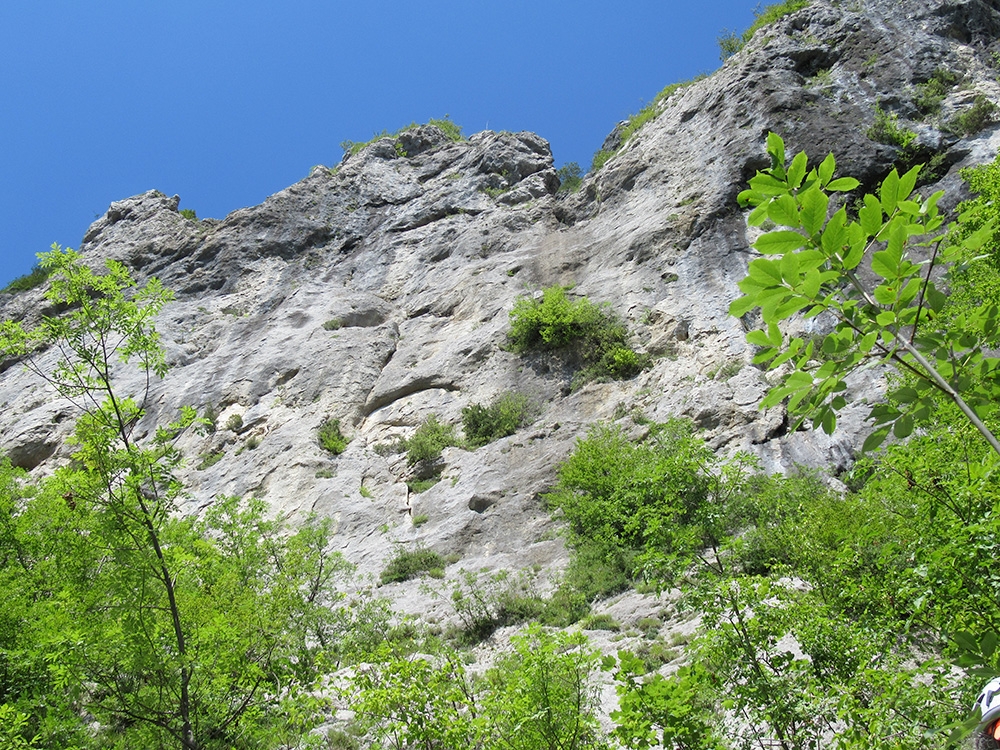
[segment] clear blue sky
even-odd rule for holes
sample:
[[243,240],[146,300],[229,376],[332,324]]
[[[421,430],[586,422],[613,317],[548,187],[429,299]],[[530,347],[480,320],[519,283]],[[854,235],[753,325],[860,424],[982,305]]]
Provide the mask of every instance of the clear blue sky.
[[757,0],[641,0],[617,4],[590,0],[433,0],[342,2],[335,0],[232,1],[66,0],[6,0],[0,10],[0,284],[31,270],[36,254],[54,243],[77,248],[88,225],[114,201],[151,189],[181,196],[181,207],[195,209],[199,217],[218,217],[254,203],[306,176],[315,164],[337,164],[342,140],[367,140],[373,133],[448,114],[468,134],[485,129],[535,131],[551,143],[557,166],[573,160],[585,167],[615,123],[644,106],[663,86],[719,67],[717,37],[723,29],[742,30],[751,24]]

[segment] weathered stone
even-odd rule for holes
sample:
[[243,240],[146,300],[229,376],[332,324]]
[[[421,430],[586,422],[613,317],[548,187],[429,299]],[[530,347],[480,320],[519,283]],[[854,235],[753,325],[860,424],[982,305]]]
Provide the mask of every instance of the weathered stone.
[[[445,572],[540,568],[540,585],[556,579],[568,556],[542,498],[555,482],[557,467],[593,422],[617,419],[626,426],[637,411],[654,420],[689,415],[719,451],[750,450],[769,471],[788,471],[800,464],[839,472],[850,465],[866,433],[867,403],[884,393],[883,373],[876,368],[856,375],[835,435],[791,430],[783,407],[758,411],[769,381],[752,363],[743,324],[726,313],[750,259],[753,235],[735,198],[756,169],[766,166],[765,135],[771,129],[814,158],[835,152],[841,171],[873,187],[903,155],[866,137],[878,103],[900,115],[900,125],[915,130],[924,153],[941,153],[940,180],[949,207],[962,195],[958,169],[994,158],[1000,145],[997,126],[962,139],[944,132],[944,118],[967,106],[976,93],[1000,100],[990,53],[1000,27],[1000,14],[989,4],[967,0],[863,0],[853,4],[820,0],[762,30],[715,74],[681,89],[575,194],[556,193],[558,181],[547,142],[532,133],[479,133],[457,144],[432,125],[380,140],[253,206],[216,221],[190,221],[177,213],[178,200],[153,191],[117,202],[86,233],[83,250],[88,263],[119,259],[143,278],[154,274],[178,294],[158,321],[172,369],[150,392],[145,432],[173,417],[182,403],[222,414],[216,434],[188,430],[178,443],[189,459],[181,474],[191,492],[187,510],[205,509],[217,494],[262,495],[278,515],[324,514],[335,521],[335,545],[364,572],[377,576],[398,545],[422,544],[460,559]],[[570,388],[571,372],[554,357],[519,357],[505,350],[509,311],[519,295],[555,284],[610,306],[630,325],[637,346],[654,355],[652,368],[631,380]],[[442,481],[421,494],[408,490],[411,468],[393,446],[431,415],[458,426],[463,408],[509,391],[525,392],[540,408],[533,425],[476,451],[448,448],[441,459]],[[0,432],[4,451],[39,475],[67,459],[62,446],[76,413],[17,363],[0,364]],[[962,73],[965,89],[948,92],[939,117],[916,122],[915,87],[943,65]],[[446,598],[431,598],[416,580],[383,587],[403,611],[452,617]],[[40,289],[0,298],[0,316],[34,321],[45,310]],[[350,444],[338,457],[318,445],[317,430],[327,419],[338,419]],[[636,596],[607,607],[629,621],[665,604]],[[122,367],[125,388],[140,394],[144,381]],[[223,459],[200,470],[201,456],[220,452]],[[243,421],[238,431],[222,427],[235,414]],[[619,148],[621,127],[604,146]],[[54,353],[46,352],[40,364],[54,365]]]

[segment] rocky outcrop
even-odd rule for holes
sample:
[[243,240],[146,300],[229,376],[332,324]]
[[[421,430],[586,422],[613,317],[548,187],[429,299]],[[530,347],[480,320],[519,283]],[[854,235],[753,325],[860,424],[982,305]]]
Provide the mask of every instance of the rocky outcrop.
[[[121,260],[143,278],[155,275],[178,294],[159,319],[172,370],[150,393],[149,429],[184,403],[219,414],[215,433],[191,431],[182,438],[191,511],[204,507],[218,494],[263,495],[277,514],[321,513],[335,519],[337,546],[364,572],[377,574],[398,544],[423,544],[458,559],[451,569],[541,569],[543,579],[560,569],[566,554],[540,497],[554,482],[556,467],[592,422],[617,419],[628,425],[637,411],[654,420],[688,415],[720,451],[750,450],[773,472],[804,465],[842,469],[849,465],[864,435],[865,400],[879,397],[881,373],[863,372],[835,436],[789,430],[783,410],[758,411],[768,376],[751,365],[742,322],[726,315],[752,252],[735,195],[764,160],[764,135],[772,129],[815,158],[834,151],[842,170],[873,186],[896,162],[934,157],[934,185],[949,189],[948,206],[960,196],[959,168],[993,158],[1000,144],[996,127],[957,136],[947,123],[978,95],[1000,100],[994,65],[1000,14],[996,3],[971,0],[817,2],[761,31],[713,76],[680,88],[662,104],[662,111],[574,194],[560,194],[548,144],[535,134],[482,132],[456,143],[429,125],[376,141],[333,168],[317,167],[307,178],[257,205],[219,220],[190,221],[177,212],[178,200],[153,191],[115,203],[86,233],[82,249],[95,264],[106,258]],[[571,387],[569,373],[547,360],[523,359],[504,349],[509,311],[518,295],[554,284],[573,285],[573,292],[610,305],[629,323],[636,345],[654,356],[653,367],[630,381]],[[431,414],[457,424],[463,407],[516,389],[541,406],[539,419],[528,429],[475,451],[445,450],[442,482],[418,495],[408,489],[406,459],[387,448]],[[0,364],[1,447],[24,467],[43,473],[64,459],[74,410],[13,362]],[[879,106],[917,134],[916,148],[906,152],[866,137]],[[961,75],[931,115],[919,109],[920,87],[942,67]],[[32,318],[46,312],[38,290],[0,299],[3,317]],[[391,594],[410,611],[443,612],[446,605],[408,583],[393,585]],[[320,423],[337,418],[351,442],[343,455],[332,457],[315,440]],[[199,456],[221,454],[221,460],[200,470]]]

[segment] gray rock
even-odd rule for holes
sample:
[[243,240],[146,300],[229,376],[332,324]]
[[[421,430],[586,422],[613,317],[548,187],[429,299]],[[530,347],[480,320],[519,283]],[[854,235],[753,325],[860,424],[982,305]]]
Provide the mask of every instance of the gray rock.
[[[539,568],[539,586],[556,579],[568,556],[541,497],[556,482],[556,469],[591,424],[640,411],[653,420],[690,416],[718,451],[751,450],[769,471],[788,471],[801,464],[840,472],[849,466],[866,434],[867,404],[885,390],[881,370],[858,373],[836,435],[790,430],[784,409],[758,410],[768,377],[752,364],[742,323],[726,314],[752,254],[745,217],[734,199],[756,169],[766,165],[765,134],[772,129],[816,159],[834,151],[842,171],[873,187],[903,155],[866,137],[877,101],[918,132],[921,149],[943,154],[939,186],[958,193],[958,168],[994,158],[1000,139],[995,126],[965,139],[947,134],[941,118],[915,122],[915,87],[943,64],[962,73],[970,90],[1000,100],[990,55],[1000,25],[997,10],[973,0],[864,0],[855,4],[820,0],[766,28],[716,73],[675,92],[651,121],[573,195],[560,194],[548,143],[532,133],[479,133],[454,144],[432,125],[379,141],[265,200],[217,221],[188,221],[177,212],[178,200],[153,191],[115,203],[86,233],[82,249],[88,262],[119,259],[143,279],[155,275],[178,294],[158,322],[173,370],[150,393],[144,431],[173,417],[181,403],[218,411],[220,429],[211,435],[191,430],[181,438],[191,511],[206,508],[217,494],[261,495],[276,514],[295,518],[314,511],[335,519],[335,544],[362,572],[377,576],[398,545],[422,544],[459,559],[445,572]],[[504,349],[509,313],[518,295],[558,283],[611,307],[629,323],[636,345],[654,355],[653,367],[632,380],[570,389],[570,373],[552,357],[519,358]],[[420,495],[406,488],[412,471],[391,446],[431,415],[458,425],[462,408],[512,390],[528,394],[542,409],[533,426],[473,452],[451,447],[442,456],[442,481]],[[15,362],[0,363],[0,429],[3,450],[40,476],[67,459],[64,442],[76,413]],[[448,600],[411,581],[383,587],[403,611],[450,618]],[[0,316],[32,321],[45,311],[40,289],[0,299]],[[326,419],[338,419],[351,444],[336,458],[318,446],[317,430]],[[637,597],[610,610],[630,620],[664,605]],[[968,105],[958,89],[945,99],[941,117]],[[123,368],[124,387],[138,393],[143,382]],[[199,456],[220,452],[224,458],[201,470]],[[243,420],[238,432],[221,427],[234,414]]]

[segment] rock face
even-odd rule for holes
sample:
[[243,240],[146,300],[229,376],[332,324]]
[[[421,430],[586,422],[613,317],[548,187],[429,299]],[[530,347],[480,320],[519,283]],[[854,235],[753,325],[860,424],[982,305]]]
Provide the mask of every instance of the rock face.
[[[190,221],[177,212],[178,200],[153,191],[114,203],[88,230],[81,249],[95,265],[114,257],[143,278],[155,275],[178,294],[158,322],[173,369],[150,393],[149,427],[170,418],[181,403],[218,412],[216,433],[184,435],[190,510],[204,508],[217,494],[263,495],[277,514],[295,516],[314,511],[335,519],[337,545],[361,571],[377,575],[398,545],[421,544],[458,559],[448,570],[540,568],[542,581],[565,563],[566,554],[540,496],[555,480],[557,466],[594,421],[618,419],[630,427],[635,409],[655,420],[688,415],[719,451],[753,451],[772,472],[805,465],[843,469],[864,437],[864,400],[879,397],[880,372],[862,373],[836,436],[789,431],[781,408],[761,413],[757,405],[768,387],[764,373],[752,366],[742,323],[726,314],[752,253],[736,195],[765,160],[764,139],[770,129],[815,158],[834,151],[841,169],[873,187],[895,163],[934,158],[936,185],[949,191],[946,206],[962,197],[958,169],[994,158],[1000,137],[993,125],[971,135],[954,135],[946,125],[978,95],[998,101],[994,52],[1000,49],[1000,3],[977,0],[820,0],[762,30],[713,76],[680,88],[662,104],[662,110],[574,194],[561,193],[547,142],[533,133],[479,133],[455,143],[431,125],[374,142],[333,169],[323,167],[256,207],[242,209],[221,220]],[[632,380],[570,388],[569,374],[549,361],[519,357],[504,348],[509,312],[517,296],[555,284],[573,285],[573,293],[608,304],[630,324],[636,346],[654,355],[653,367]],[[542,409],[537,422],[514,435],[474,451],[445,449],[442,482],[419,495],[408,490],[406,457],[380,448],[412,433],[429,414],[457,425],[462,408],[509,391],[527,393]],[[65,460],[75,410],[15,363],[0,363],[0,446],[20,465],[40,473]],[[878,106],[917,134],[916,146],[906,153],[866,137]],[[445,615],[449,607],[412,582],[385,587],[403,609]],[[961,76],[933,114],[921,111],[921,86],[943,68]],[[0,316],[29,319],[45,312],[40,289],[0,299]],[[351,443],[335,458],[317,444],[317,429],[327,419],[338,419]],[[222,460],[201,470],[199,457],[220,453]]]

